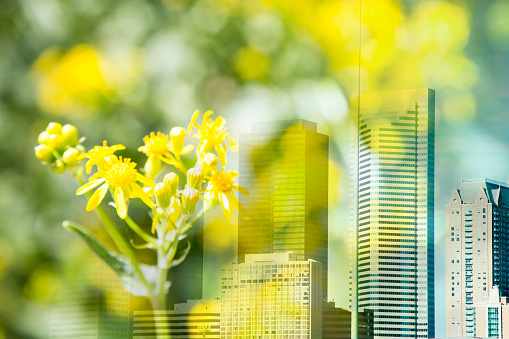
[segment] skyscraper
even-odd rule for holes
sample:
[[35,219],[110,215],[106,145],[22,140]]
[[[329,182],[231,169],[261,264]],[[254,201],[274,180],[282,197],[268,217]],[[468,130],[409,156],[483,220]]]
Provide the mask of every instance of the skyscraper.
[[451,198],[446,208],[446,279],[447,337],[473,336],[475,319],[474,312],[474,304],[488,302],[489,292],[494,286],[498,286],[502,296],[509,296],[509,185],[487,179],[462,180],[458,189],[453,190]]
[[434,337],[435,327],[434,320],[434,131],[435,95],[432,89],[420,89],[361,94],[359,101],[359,110],[353,115],[350,142],[351,160],[351,183],[350,218],[352,238],[351,282],[351,297],[353,313],[357,307],[372,309],[374,313],[374,338],[423,338]]
[[239,262],[244,263],[246,254],[286,252],[291,250],[296,256],[296,260],[305,260],[312,259],[322,263],[323,271],[323,296],[327,296],[328,214],[328,136],[317,133],[317,124],[301,119],[297,122],[282,122],[285,126],[274,127],[274,123],[253,123],[251,133],[240,134],[240,185],[251,191],[249,196],[240,195],[240,202],[246,207],[250,214],[249,220],[239,218],[239,233],[238,252]]

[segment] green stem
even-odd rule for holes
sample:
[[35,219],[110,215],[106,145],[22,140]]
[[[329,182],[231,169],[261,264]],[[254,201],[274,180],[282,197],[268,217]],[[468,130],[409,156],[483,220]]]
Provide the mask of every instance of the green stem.
[[169,269],[167,268],[162,268],[164,269],[160,269],[160,272],[158,286],[158,292],[157,297],[159,300],[159,307],[165,311],[167,307],[166,298],[165,288],[164,287],[167,280],[167,277]]
[[136,222],[134,222],[131,217],[127,215],[125,220],[129,227],[144,240],[148,243],[151,243],[159,247],[159,243],[157,239],[151,236],[144,231],[138,226]]
[[182,229],[181,234],[185,234],[202,216],[206,213],[205,208],[202,208],[200,212],[188,223],[186,223]]

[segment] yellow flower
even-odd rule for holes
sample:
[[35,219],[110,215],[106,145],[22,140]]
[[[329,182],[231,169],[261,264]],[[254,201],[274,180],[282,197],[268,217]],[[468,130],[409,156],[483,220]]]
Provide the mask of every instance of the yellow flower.
[[[196,110],[188,127],[188,132],[191,137],[200,138],[200,141],[198,147],[198,153],[205,154],[211,152],[214,147],[223,166],[226,164],[226,159],[225,154],[227,149],[226,142],[227,138],[230,142],[230,149],[236,152],[237,146],[231,137],[227,134],[227,130],[225,126],[226,122],[221,116],[217,117],[215,121],[208,117],[214,112],[210,110],[204,113],[203,122],[201,126],[197,125],[196,120],[199,115],[199,111]],[[198,134],[190,134],[193,126],[198,129]]]
[[96,165],[99,170],[107,164],[109,163],[110,158],[114,156],[114,153],[118,150],[124,150],[126,146],[119,144],[111,146],[107,146],[107,142],[105,139],[103,142],[103,146],[96,146],[90,151],[79,156],[77,160],[81,160],[87,157],[89,158],[86,164],[86,169],[87,173],[90,173],[92,166]]
[[33,66],[33,72],[36,76],[38,88],[38,100],[44,110],[60,115],[65,115],[71,112],[95,113],[103,101],[113,95],[115,91],[112,87],[113,83],[108,75],[111,71],[107,60],[98,50],[88,45],[76,45],[72,49],[65,51],[52,47],[42,53]]
[[147,162],[145,165],[145,171],[147,175],[152,178],[162,169],[161,161],[174,166],[177,168],[182,169],[181,165],[170,152],[170,141],[168,135],[158,132],[156,133],[152,132],[143,138],[144,146],[139,147],[138,151],[145,153],[148,158]]
[[185,155],[192,151],[195,147],[192,145],[183,146],[184,141],[186,136],[186,132],[183,128],[179,127],[175,127],[171,129],[170,134],[170,151],[176,155]]
[[96,208],[104,198],[109,187],[113,190],[113,195],[118,215],[124,220],[128,212],[126,203],[129,198],[141,198],[148,206],[153,207],[153,203],[149,196],[137,183],[138,180],[145,185],[151,187],[155,186],[153,182],[140,174],[135,168],[137,164],[128,159],[124,159],[111,155],[108,166],[99,169],[99,172],[94,175],[90,178],[88,183],[79,188],[75,194],[79,195],[83,194],[100,185],[101,185],[91,196],[87,205],[86,210],[90,211]]
[[233,171],[229,171],[225,173],[224,169],[220,171],[214,171],[210,179],[207,190],[211,193],[212,200],[218,201],[222,207],[224,216],[227,221],[231,218],[232,211],[232,207],[236,206],[241,216],[246,219],[248,218],[248,214],[246,210],[234,196],[234,189],[245,195],[249,195],[248,190],[240,186],[235,184],[235,179],[238,175],[238,173]]

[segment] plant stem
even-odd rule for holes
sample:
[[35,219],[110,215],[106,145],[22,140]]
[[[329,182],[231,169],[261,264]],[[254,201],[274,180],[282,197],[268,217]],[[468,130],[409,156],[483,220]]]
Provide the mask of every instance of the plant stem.
[[153,243],[151,244],[157,245],[159,244],[156,238],[153,237],[148,234],[137,225],[137,223],[132,220],[129,215],[127,215],[125,220],[129,227],[145,241],[148,243]]

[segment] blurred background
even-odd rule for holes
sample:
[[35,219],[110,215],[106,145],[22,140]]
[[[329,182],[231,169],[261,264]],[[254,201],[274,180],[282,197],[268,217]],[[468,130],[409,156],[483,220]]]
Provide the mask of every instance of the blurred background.
[[[437,117],[436,136],[436,304],[437,336],[445,336],[444,261],[444,207],[462,177],[485,177],[506,182],[509,177],[509,114],[507,110],[509,102],[509,3],[502,0],[361,0],[223,0],[219,1],[167,0],[45,0],[1,0],[0,11],[0,338],[45,338],[45,316],[61,287],[73,280],[77,269],[90,265],[92,253],[75,237],[61,228],[62,220],[73,219],[101,233],[95,215],[85,212],[85,199],[74,196],[77,186],[68,174],[58,175],[41,165],[32,152],[39,134],[50,121],[74,124],[86,138],[87,149],[107,139],[109,144],[126,144],[126,154],[139,163],[143,160],[136,150],[150,131],[168,132],[173,125],[186,127],[194,110],[212,110],[226,118],[232,138],[250,130],[251,121],[304,118],[318,123],[318,131],[331,136],[329,199],[329,295],[341,307],[348,307],[348,221],[348,150],[349,102],[359,89],[363,92],[429,87],[436,90]],[[219,267],[235,257],[236,223],[214,222],[214,215],[205,223],[204,298],[219,296]],[[228,168],[238,169],[236,154],[230,153]]]

